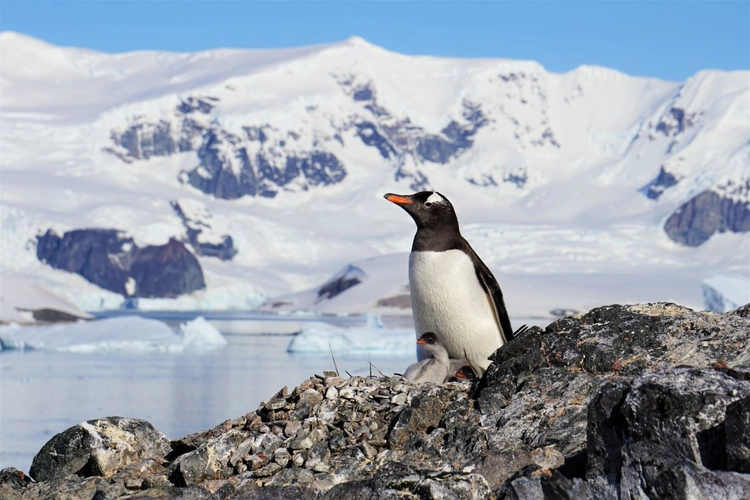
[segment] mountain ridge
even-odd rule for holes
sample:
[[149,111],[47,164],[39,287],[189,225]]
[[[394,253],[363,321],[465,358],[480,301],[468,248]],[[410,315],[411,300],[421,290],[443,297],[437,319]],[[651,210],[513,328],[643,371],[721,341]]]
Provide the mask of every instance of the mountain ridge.
[[[20,63],[6,57],[14,37],[3,32],[0,37],[3,108],[3,250],[21,256],[1,269],[41,277],[50,272],[27,256],[27,242],[51,229],[60,234],[89,227],[124,231],[140,245],[165,245],[172,237],[190,245],[190,229],[172,208],[177,199],[196,203],[213,216],[200,233],[214,244],[231,242],[225,249],[231,260],[222,264],[200,255],[208,289],[236,286],[239,281],[254,283],[269,296],[311,287],[349,262],[408,249],[409,226],[377,201],[381,192],[438,188],[453,200],[462,221],[488,224],[481,237],[497,241],[493,227],[525,227],[538,248],[519,242],[502,242],[531,255],[529,269],[552,267],[564,272],[570,258],[580,253],[593,273],[608,271],[596,254],[569,246],[557,249],[544,239],[544,225],[553,224],[586,234],[590,230],[622,247],[632,235],[622,225],[642,227],[645,259],[663,263],[662,253],[671,256],[676,273],[689,268],[696,278],[696,294],[703,276],[680,248],[663,243],[661,233],[682,244],[704,245],[692,255],[693,260],[707,257],[710,238],[726,239],[724,263],[704,272],[736,272],[746,253],[742,233],[750,230],[747,160],[750,155],[750,134],[743,119],[750,111],[747,72],[701,71],[683,83],[631,76],[606,68],[583,66],[566,73],[549,73],[538,62],[497,59],[453,59],[395,54],[356,38],[315,47],[259,50],[228,49],[184,54],[153,52],[105,54],[48,46],[76,62],[56,78],[16,78]],[[50,213],[45,203],[63,207]],[[503,250],[489,260],[502,262]]]

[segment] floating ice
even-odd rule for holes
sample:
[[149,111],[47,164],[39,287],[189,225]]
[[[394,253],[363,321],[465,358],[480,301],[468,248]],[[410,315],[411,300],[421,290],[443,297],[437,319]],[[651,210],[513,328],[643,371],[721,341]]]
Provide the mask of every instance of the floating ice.
[[0,347],[4,350],[49,350],[84,353],[117,351],[140,352],[181,352],[187,349],[203,349],[219,347],[226,345],[226,341],[216,329],[200,317],[180,326],[178,333],[161,321],[133,316],[126,316],[89,321],[41,326],[21,327],[15,324],[0,328]]
[[718,312],[728,312],[750,302],[750,278],[746,276],[736,275],[721,275],[703,280],[702,287],[704,303],[707,310]]
[[365,314],[366,324],[367,327],[373,329],[383,329],[384,326],[381,315],[370,312]]
[[186,323],[182,323],[177,332],[180,337],[182,337],[183,343],[186,347],[218,347],[227,345],[227,341],[216,328],[209,323],[204,317],[200,316]]
[[334,354],[378,353],[387,353],[401,355],[407,355],[416,353],[414,329],[402,329],[374,328],[364,327],[342,328],[327,324],[317,323],[311,323],[304,326],[300,332],[290,342],[287,351],[294,353],[314,353],[323,352],[328,353],[332,349]]

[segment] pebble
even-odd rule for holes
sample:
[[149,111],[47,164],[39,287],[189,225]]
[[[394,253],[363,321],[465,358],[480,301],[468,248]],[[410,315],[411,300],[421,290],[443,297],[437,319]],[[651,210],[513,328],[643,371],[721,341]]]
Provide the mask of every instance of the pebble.
[[302,426],[302,423],[298,421],[289,421],[286,425],[284,430],[284,434],[288,437],[294,437],[298,433]]

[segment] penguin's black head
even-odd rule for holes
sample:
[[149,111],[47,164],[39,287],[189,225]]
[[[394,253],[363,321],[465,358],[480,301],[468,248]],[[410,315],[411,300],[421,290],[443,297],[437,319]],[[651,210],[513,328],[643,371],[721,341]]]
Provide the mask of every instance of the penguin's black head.
[[476,374],[471,366],[465,365],[458,370],[455,375],[459,380],[473,380],[477,378]]
[[458,221],[453,207],[449,200],[440,193],[436,191],[424,191],[409,195],[399,195],[391,193],[384,194],[385,199],[398,205],[406,211],[414,220],[419,229],[428,229],[441,227],[446,225],[458,227]]
[[427,332],[421,335],[417,341],[417,344],[426,346],[430,345],[439,345],[438,339],[435,333],[431,332]]

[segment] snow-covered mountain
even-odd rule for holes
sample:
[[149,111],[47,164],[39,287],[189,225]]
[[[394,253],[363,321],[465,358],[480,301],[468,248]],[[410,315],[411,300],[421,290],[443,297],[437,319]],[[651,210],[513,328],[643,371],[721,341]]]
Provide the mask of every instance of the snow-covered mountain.
[[[83,308],[118,307],[125,297],[139,298],[141,307],[252,308],[267,298],[318,286],[351,262],[409,250],[414,225],[404,213],[381,199],[383,193],[435,188],[453,200],[466,236],[503,282],[509,308],[536,313],[542,296],[557,290],[560,308],[586,308],[590,301],[674,300],[700,307],[702,279],[719,274],[750,274],[750,72],[702,71],[683,83],[633,77],[605,68],[584,66],[563,74],[550,73],[533,61],[415,57],[391,53],[355,37],[336,44],[281,50],[216,50],[197,53],[135,52],[115,55],[55,46],[13,32],[0,33],[0,106],[2,273],[30,277],[68,296]],[[406,284],[405,256],[401,267],[388,265],[396,291]]]

